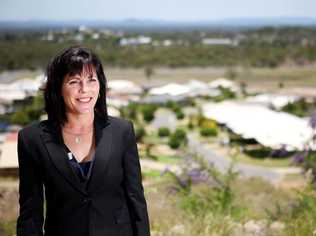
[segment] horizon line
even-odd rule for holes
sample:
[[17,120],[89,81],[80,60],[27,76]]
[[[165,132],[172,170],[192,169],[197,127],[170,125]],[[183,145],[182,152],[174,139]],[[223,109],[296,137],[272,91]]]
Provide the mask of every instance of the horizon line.
[[152,18],[142,18],[132,17],[113,19],[102,19],[98,18],[92,19],[93,18],[82,19],[78,18],[68,19],[35,19],[37,18],[29,19],[0,19],[0,22],[34,22],[62,22],[85,21],[101,21],[105,22],[106,21],[110,22],[131,21],[146,21],[151,22],[149,21],[158,22],[168,22],[183,23],[206,22],[213,22],[240,19],[238,20],[255,19],[263,20],[290,19],[316,20],[316,17],[308,16],[293,16],[285,15],[283,16],[253,16],[249,17],[247,16],[227,17],[212,19],[168,19],[156,18],[158,19]]

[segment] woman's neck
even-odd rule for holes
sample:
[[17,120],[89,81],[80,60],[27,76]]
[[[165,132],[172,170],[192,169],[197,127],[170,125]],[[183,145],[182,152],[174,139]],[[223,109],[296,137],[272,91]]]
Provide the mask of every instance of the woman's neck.
[[63,125],[63,128],[70,129],[74,131],[84,132],[85,131],[89,130],[93,127],[94,117],[94,113],[83,114],[79,115],[70,113],[66,113],[67,118],[67,122]]

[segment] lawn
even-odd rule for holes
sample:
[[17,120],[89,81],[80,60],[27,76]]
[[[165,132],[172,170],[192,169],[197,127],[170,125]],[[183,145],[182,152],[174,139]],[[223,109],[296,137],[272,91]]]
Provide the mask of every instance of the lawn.
[[160,155],[159,155],[157,157],[157,161],[167,164],[178,164],[181,160],[181,158],[177,156]]
[[161,171],[157,170],[145,170],[147,171],[142,171],[142,173],[145,178],[145,179],[150,178],[157,178],[161,176]]

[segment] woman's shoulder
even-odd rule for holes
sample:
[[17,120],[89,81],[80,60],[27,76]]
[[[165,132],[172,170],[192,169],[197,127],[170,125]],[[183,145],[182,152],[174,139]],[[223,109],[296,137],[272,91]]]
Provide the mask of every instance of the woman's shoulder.
[[19,133],[24,134],[28,133],[29,134],[33,134],[37,132],[40,128],[40,126],[42,122],[43,121],[34,121],[30,123],[25,126],[21,129],[20,128]]
[[45,131],[54,133],[56,132],[58,127],[52,122],[46,119],[47,120],[34,121],[25,126],[20,130],[19,131],[19,135],[32,138],[37,137],[39,137],[42,131],[46,132]]
[[125,118],[114,116],[110,116],[109,114],[108,118],[110,123],[117,126],[123,127],[127,127],[131,125],[132,123],[132,121]]

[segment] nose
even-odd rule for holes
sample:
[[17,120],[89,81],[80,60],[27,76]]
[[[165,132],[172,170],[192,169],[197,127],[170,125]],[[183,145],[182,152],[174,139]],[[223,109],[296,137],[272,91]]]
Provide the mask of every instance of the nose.
[[84,79],[83,81],[81,81],[80,91],[83,93],[87,91],[88,87],[87,83]]

